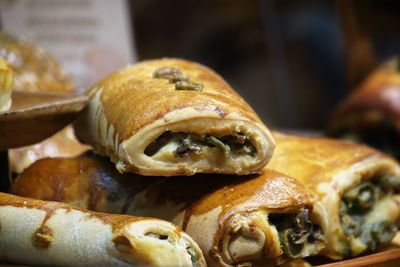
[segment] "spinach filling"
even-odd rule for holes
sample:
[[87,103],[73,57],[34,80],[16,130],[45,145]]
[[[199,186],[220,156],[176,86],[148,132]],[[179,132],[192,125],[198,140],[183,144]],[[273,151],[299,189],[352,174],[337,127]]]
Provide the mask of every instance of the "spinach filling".
[[384,218],[367,222],[367,216],[372,210],[377,201],[389,196],[395,191],[400,190],[400,182],[398,178],[388,176],[370,180],[360,184],[355,187],[349,189],[343,194],[340,209],[340,216],[342,228],[345,234],[352,240],[356,239],[362,243],[343,252],[343,257],[351,257],[359,254],[376,250],[378,247],[386,245],[392,240],[397,231],[397,226]]
[[325,238],[319,225],[313,224],[310,218],[310,210],[306,208],[301,210],[298,214],[269,214],[269,222],[276,227],[278,232],[282,250],[284,255],[289,258],[299,258],[304,257],[303,252],[307,245],[315,244],[324,242]]
[[147,156],[153,156],[162,148],[171,142],[177,142],[178,145],[174,151],[175,155],[179,157],[183,157],[192,153],[196,154],[200,154],[204,147],[217,147],[221,152],[227,156],[231,153],[239,155],[247,155],[254,156],[256,152],[254,145],[250,142],[249,137],[241,133],[237,133],[220,137],[208,136],[200,136],[183,132],[179,132],[175,133],[170,131],[167,131],[162,134],[154,141],[147,146],[144,152]]

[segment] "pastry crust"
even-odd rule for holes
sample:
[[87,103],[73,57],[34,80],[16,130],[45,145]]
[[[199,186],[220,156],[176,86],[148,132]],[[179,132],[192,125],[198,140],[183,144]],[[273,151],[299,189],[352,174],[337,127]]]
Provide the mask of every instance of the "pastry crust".
[[53,266],[135,266],[139,265],[164,266],[206,266],[202,253],[192,239],[171,223],[156,219],[98,213],[71,207],[61,203],[36,200],[0,193],[0,223],[1,227],[0,242],[0,258],[4,261],[26,264]]
[[[195,63],[179,59],[161,59],[145,61],[122,70],[111,75],[93,87],[94,96],[87,109],[75,125],[78,137],[93,146],[96,152],[109,156],[121,172],[132,172],[144,175],[172,176],[177,175],[191,175],[198,173],[248,174],[258,172],[266,165],[272,154],[274,147],[274,143],[270,133],[252,109],[224,80],[210,69]],[[199,139],[211,136],[221,139],[227,136],[243,135],[251,145],[254,152],[233,153],[232,148],[227,152],[212,144],[204,144],[204,140],[196,144],[199,148],[196,152],[190,151],[184,155],[176,155],[177,147],[181,144],[173,141],[163,146],[153,155],[145,154],[146,148],[167,132],[173,134],[183,133]],[[181,79],[200,86],[200,90],[179,90],[177,82],[167,78],[154,77],[158,70],[173,69],[181,73]]]
[[[98,211],[113,213],[123,213],[142,216],[153,216],[173,222],[184,229],[201,247],[210,266],[231,266],[246,262],[253,265],[273,265],[290,257],[299,258],[317,254],[324,246],[323,234],[317,229],[326,228],[325,211],[318,202],[316,196],[307,190],[293,178],[265,169],[261,173],[249,177],[239,176],[221,176],[206,174],[189,177],[145,177],[133,174],[119,174],[106,159],[95,156],[86,155],[73,159],[41,159],[23,172],[11,189],[13,193],[41,199],[55,200]],[[315,228],[307,230],[320,235],[317,241],[309,241],[292,257],[284,250],[280,235],[287,229],[280,225],[285,222],[291,224],[298,218],[298,214],[304,214]],[[278,214],[283,217],[278,221],[271,218]]]
[[327,132],[330,136],[352,139],[359,142],[366,143],[379,149],[399,157],[398,144],[400,140],[400,58],[396,57],[389,60],[383,64],[368,76],[339,106],[328,125]]
[[[351,247],[351,237],[345,234],[341,224],[340,211],[344,193],[362,183],[383,177],[393,177],[394,182],[400,182],[400,170],[397,162],[392,158],[369,147],[348,142],[324,138],[289,135],[277,132],[272,132],[277,144],[277,148],[272,159],[267,167],[281,172],[296,178],[319,196],[322,204],[327,210],[329,228],[324,229],[328,243],[322,254],[335,259],[340,259],[344,257],[355,256],[360,253]],[[388,196],[390,202],[381,214],[381,219],[387,219],[394,228],[400,220],[399,197],[398,192],[391,192]],[[373,209],[369,214],[373,214],[379,211]],[[376,205],[380,206],[379,201],[387,201],[383,199],[378,201]],[[378,181],[374,186],[382,186]]]

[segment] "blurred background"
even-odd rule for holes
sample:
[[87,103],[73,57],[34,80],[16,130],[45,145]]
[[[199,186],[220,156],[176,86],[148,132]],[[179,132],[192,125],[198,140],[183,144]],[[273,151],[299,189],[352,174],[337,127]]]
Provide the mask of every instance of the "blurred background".
[[[375,1],[371,0],[336,1],[332,0],[323,1],[311,0],[298,1],[290,0],[205,0],[201,1],[187,0],[144,0],[120,1],[84,0],[55,1],[41,0],[30,1],[2,0],[2,28],[18,34],[25,35],[57,53],[48,37],[47,42],[43,42],[43,36],[24,29],[31,26],[33,21],[40,26],[37,20],[27,20],[26,24],[16,27],[7,16],[17,17],[22,12],[13,7],[16,2],[24,2],[27,7],[24,16],[29,17],[34,5],[41,5],[49,17],[52,11],[47,9],[58,1],[63,11],[74,4],[81,10],[96,1],[100,21],[105,19],[101,36],[112,45],[126,43],[127,46],[115,50],[131,49],[129,54],[114,54],[103,46],[98,49],[91,49],[92,53],[102,54],[101,60],[94,60],[94,66],[111,65],[98,72],[104,75],[129,63],[139,60],[162,57],[182,57],[199,62],[212,68],[222,75],[252,106],[266,124],[270,126],[288,129],[322,129],[334,108],[356,82],[376,64],[390,56],[397,53],[400,46],[400,30],[399,19],[400,1],[390,0]],[[97,30],[93,22],[82,20],[82,24],[64,23],[58,34],[67,34],[71,28],[82,29],[83,25],[88,25]],[[348,69],[354,62],[364,69],[355,75]],[[358,55],[364,62],[359,63],[351,56]],[[81,86],[87,86],[96,79],[89,80]],[[89,13],[81,12],[81,17],[85,18]],[[68,46],[73,52],[74,42]],[[86,44],[93,47],[89,38]],[[49,26],[43,23],[42,28]]]

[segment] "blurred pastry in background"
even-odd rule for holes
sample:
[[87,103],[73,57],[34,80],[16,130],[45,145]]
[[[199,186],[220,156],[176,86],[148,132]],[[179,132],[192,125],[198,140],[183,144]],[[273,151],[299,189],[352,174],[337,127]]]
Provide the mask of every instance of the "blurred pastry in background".
[[84,208],[103,212],[155,217],[170,221],[181,227],[199,244],[210,266],[236,266],[242,264],[248,266],[267,266],[293,259],[298,259],[317,254],[325,247],[325,237],[322,229],[326,229],[326,213],[318,201],[316,195],[305,189],[301,184],[291,177],[265,169],[260,174],[245,176],[202,174],[190,177],[151,177],[132,174],[120,174],[108,159],[87,153],[79,157],[66,159],[60,158],[40,159],[23,172],[12,187],[11,193],[38,199],[58,201]]
[[59,93],[73,92],[75,89],[73,82],[69,79],[53,56],[48,53],[39,47],[29,42],[6,33],[0,32],[0,57],[4,58],[11,66],[13,68],[15,77],[14,84],[14,90],[24,92],[61,92]]
[[400,57],[394,57],[381,65],[364,80],[358,87],[354,89],[351,95],[345,99],[335,112],[327,128],[327,133],[329,136],[347,139],[362,143],[365,143],[392,155],[400,159]]
[[96,153],[109,156],[120,172],[132,172],[144,175],[175,176],[192,175],[196,173],[216,173],[246,175],[260,172],[270,159],[274,149],[274,142],[268,129],[245,100],[232,89],[230,85],[212,70],[197,63],[181,59],[172,59],[164,58],[140,62],[112,74],[92,87],[95,95],[83,113],[74,124],[77,135],[80,140],[93,146]]
[[328,228],[323,230],[327,240],[326,246],[321,254],[334,259],[349,258],[373,252],[389,244],[397,232],[400,219],[400,167],[395,159],[367,146],[324,138],[289,135],[277,132],[272,132],[278,146],[267,168],[281,172],[294,177],[319,196],[323,206],[327,211]]
[[11,106],[11,95],[13,87],[13,71],[12,69],[2,57],[0,57],[0,112],[3,112],[8,110]]
[[[64,72],[53,56],[37,46],[26,41],[5,33],[0,33],[0,56],[5,59],[12,68],[14,72],[14,84],[13,89],[18,92],[63,93],[73,93],[75,88],[73,83]],[[40,143],[30,146],[9,150],[9,155],[10,171],[13,173],[19,173],[36,160],[40,158],[57,156],[62,157],[76,156],[90,148],[81,144],[76,139],[71,126],[68,127],[51,137]]]

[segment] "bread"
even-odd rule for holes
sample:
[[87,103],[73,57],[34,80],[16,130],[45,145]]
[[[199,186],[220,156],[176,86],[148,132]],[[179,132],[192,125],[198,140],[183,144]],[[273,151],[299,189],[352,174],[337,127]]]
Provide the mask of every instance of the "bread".
[[219,76],[211,70],[201,65],[181,59],[156,59],[142,62],[118,71],[92,87],[94,97],[86,110],[75,125],[77,135],[82,141],[91,145],[96,152],[110,157],[120,172],[132,172],[144,175],[172,176],[177,175],[191,175],[198,173],[248,174],[260,172],[272,155],[274,143],[269,131],[247,103]]
[[318,195],[327,212],[328,228],[324,230],[327,240],[327,244],[322,254],[334,259],[347,258],[374,251],[390,243],[397,231],[397,226],[400,220],[400,171],[398,163],[391,157],[366,146],[324,138],[295,136],[274,132],[273,135],[277,143],[277,148],[268,168],[287,174],[297,179]]
[[0,112],[3,112],[9,110],[11,106],[11,95],[13,87],[13,71],[12,69],[3,58],[0,57]]
[[[191,177],[145,177],[133,174],[119,174],[107,159],[87,154],[80,157],[67,159],[57,158],[39,160],[21,174],[12,188],[13,193],[34,198],[61,201],[80,207],[108,213],[124,213],[133,215],[158,217],[172,222],[183,228],[201,247],[210,266],[234,266],[242,264],[268,266],[289,260],[318,254],[325,244],[324,235],[320,228],[325,228],[325,211],[317,201],[317,197],[292,178],[269,170],[263,170],[262,174],[247,176],[219,176],[214,174],[198,175]],[[289,234],[302,240],[295,246]]]
[[394,156],[400,160],[400,57],[394,57],[383,64],[373,72],[358,86],[353,91],[341,104],[337,109],[327,127],[327,131],[328,135],[352,140],[370,145]]
[[158,219],[134,217],[123,215],[114,215],[98,213],[72,207],[66,204],[36,200],[0,193],[0,258],[4,261],[15,263],[38,265],[57,266],[140,266],[148,265],[153,266],[206,266],[202,253],[193,240],[178,228],[170,223]]

